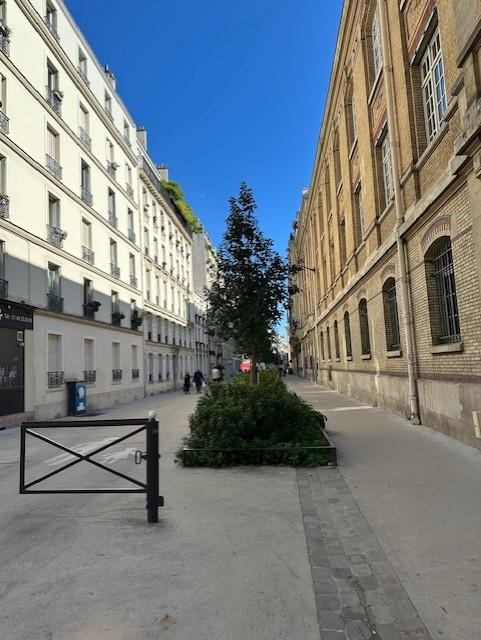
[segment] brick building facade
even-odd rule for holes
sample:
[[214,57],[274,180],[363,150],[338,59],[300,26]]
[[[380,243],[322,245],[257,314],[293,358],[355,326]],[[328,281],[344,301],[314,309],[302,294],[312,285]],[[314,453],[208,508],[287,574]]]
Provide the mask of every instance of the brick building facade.
[[301,292],[293,296],[290,322],[294,365],[300,374],[433,427],[481,449],[481,2],[472,0],[355,0],[344,3],[327,101],[310,186],[305,189],[289,243],[290,261],[301,268],[295,277]]

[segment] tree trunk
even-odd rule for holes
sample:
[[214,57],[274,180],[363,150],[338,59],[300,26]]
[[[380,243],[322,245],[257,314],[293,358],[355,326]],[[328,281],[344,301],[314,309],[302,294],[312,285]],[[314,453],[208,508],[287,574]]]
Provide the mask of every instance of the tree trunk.
[[257,360],[256,356],[252,353],[251,360],[251,382],[252,384],[256,385],[258,384],[257,367]]

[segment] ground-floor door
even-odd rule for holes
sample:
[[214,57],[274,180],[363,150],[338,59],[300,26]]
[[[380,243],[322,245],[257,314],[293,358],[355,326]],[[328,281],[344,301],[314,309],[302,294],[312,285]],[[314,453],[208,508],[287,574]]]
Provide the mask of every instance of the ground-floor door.
[[0,328],[0,415],[7,415],[24,412],[24,331],[8,328]]

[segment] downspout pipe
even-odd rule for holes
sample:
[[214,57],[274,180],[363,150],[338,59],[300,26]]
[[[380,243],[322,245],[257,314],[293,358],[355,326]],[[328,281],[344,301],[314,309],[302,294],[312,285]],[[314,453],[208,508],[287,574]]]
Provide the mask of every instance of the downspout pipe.
[[396,218],[395,230],[401,299],[403,312],[402,320],[405,336],[410,409],[410,423],[420,425],[419,401],[416,375],[413,327],[411,301],[408,281],[405,246],[400,230],[404,220],[404,211],[400,181],[400,153],[398,129],[397,125],[392,61],[387,14],[386,0],[377,0],[377,5],[380,25],[384,80],[386,91],[387,116],[391,150]]

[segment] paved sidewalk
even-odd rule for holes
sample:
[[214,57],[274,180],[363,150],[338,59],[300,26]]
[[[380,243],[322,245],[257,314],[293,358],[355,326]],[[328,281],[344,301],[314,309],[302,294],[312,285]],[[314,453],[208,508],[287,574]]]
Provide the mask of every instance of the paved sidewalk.
[[[371,638],[369,631],[376,619],[388,626],[375,638],[427,638],[421,619],[434,640],[481,640],[481,455],[475,450],[427,428],[411,426],[407,421],[378,408],[373,408],[331,390],[294,378],[288,378],[289,386],[327,416],[329,432],[338,448],[339,467],[330,478],[330,470],[319,469],[316,473],[300,471],[301,501],[313,518],[306,529],[313,565],[329,551],[320,544],[339,545],[339,569],[344,566],[347,582],[354,573],[357,590],[351,592],[350,600],[356,606],[362,605],[358,617],[367,627],[360,626],[358,639]],[[343,604],[344,596],[338,592],[342,583],[337,580],[335,600],[322,600],[321,604],[339,612],[338,600]],[[332,561],[331,570],[313,569],[315,583],[332,576]],[[331,532],[332,540],[324,530],[323,541],[314,541],[319,526]],[[392,585],[385,598],[380,591],[387,588],[386,581]],[[334,632],[325,638],[339,638],[344,636]],[[359,590],[363,577],[368,588]],[[331,624],[335,626],[340,621],[331,616]],[[356,532],[349,540],[349,526]],[[415,630],[415,619],[420,623]]]

